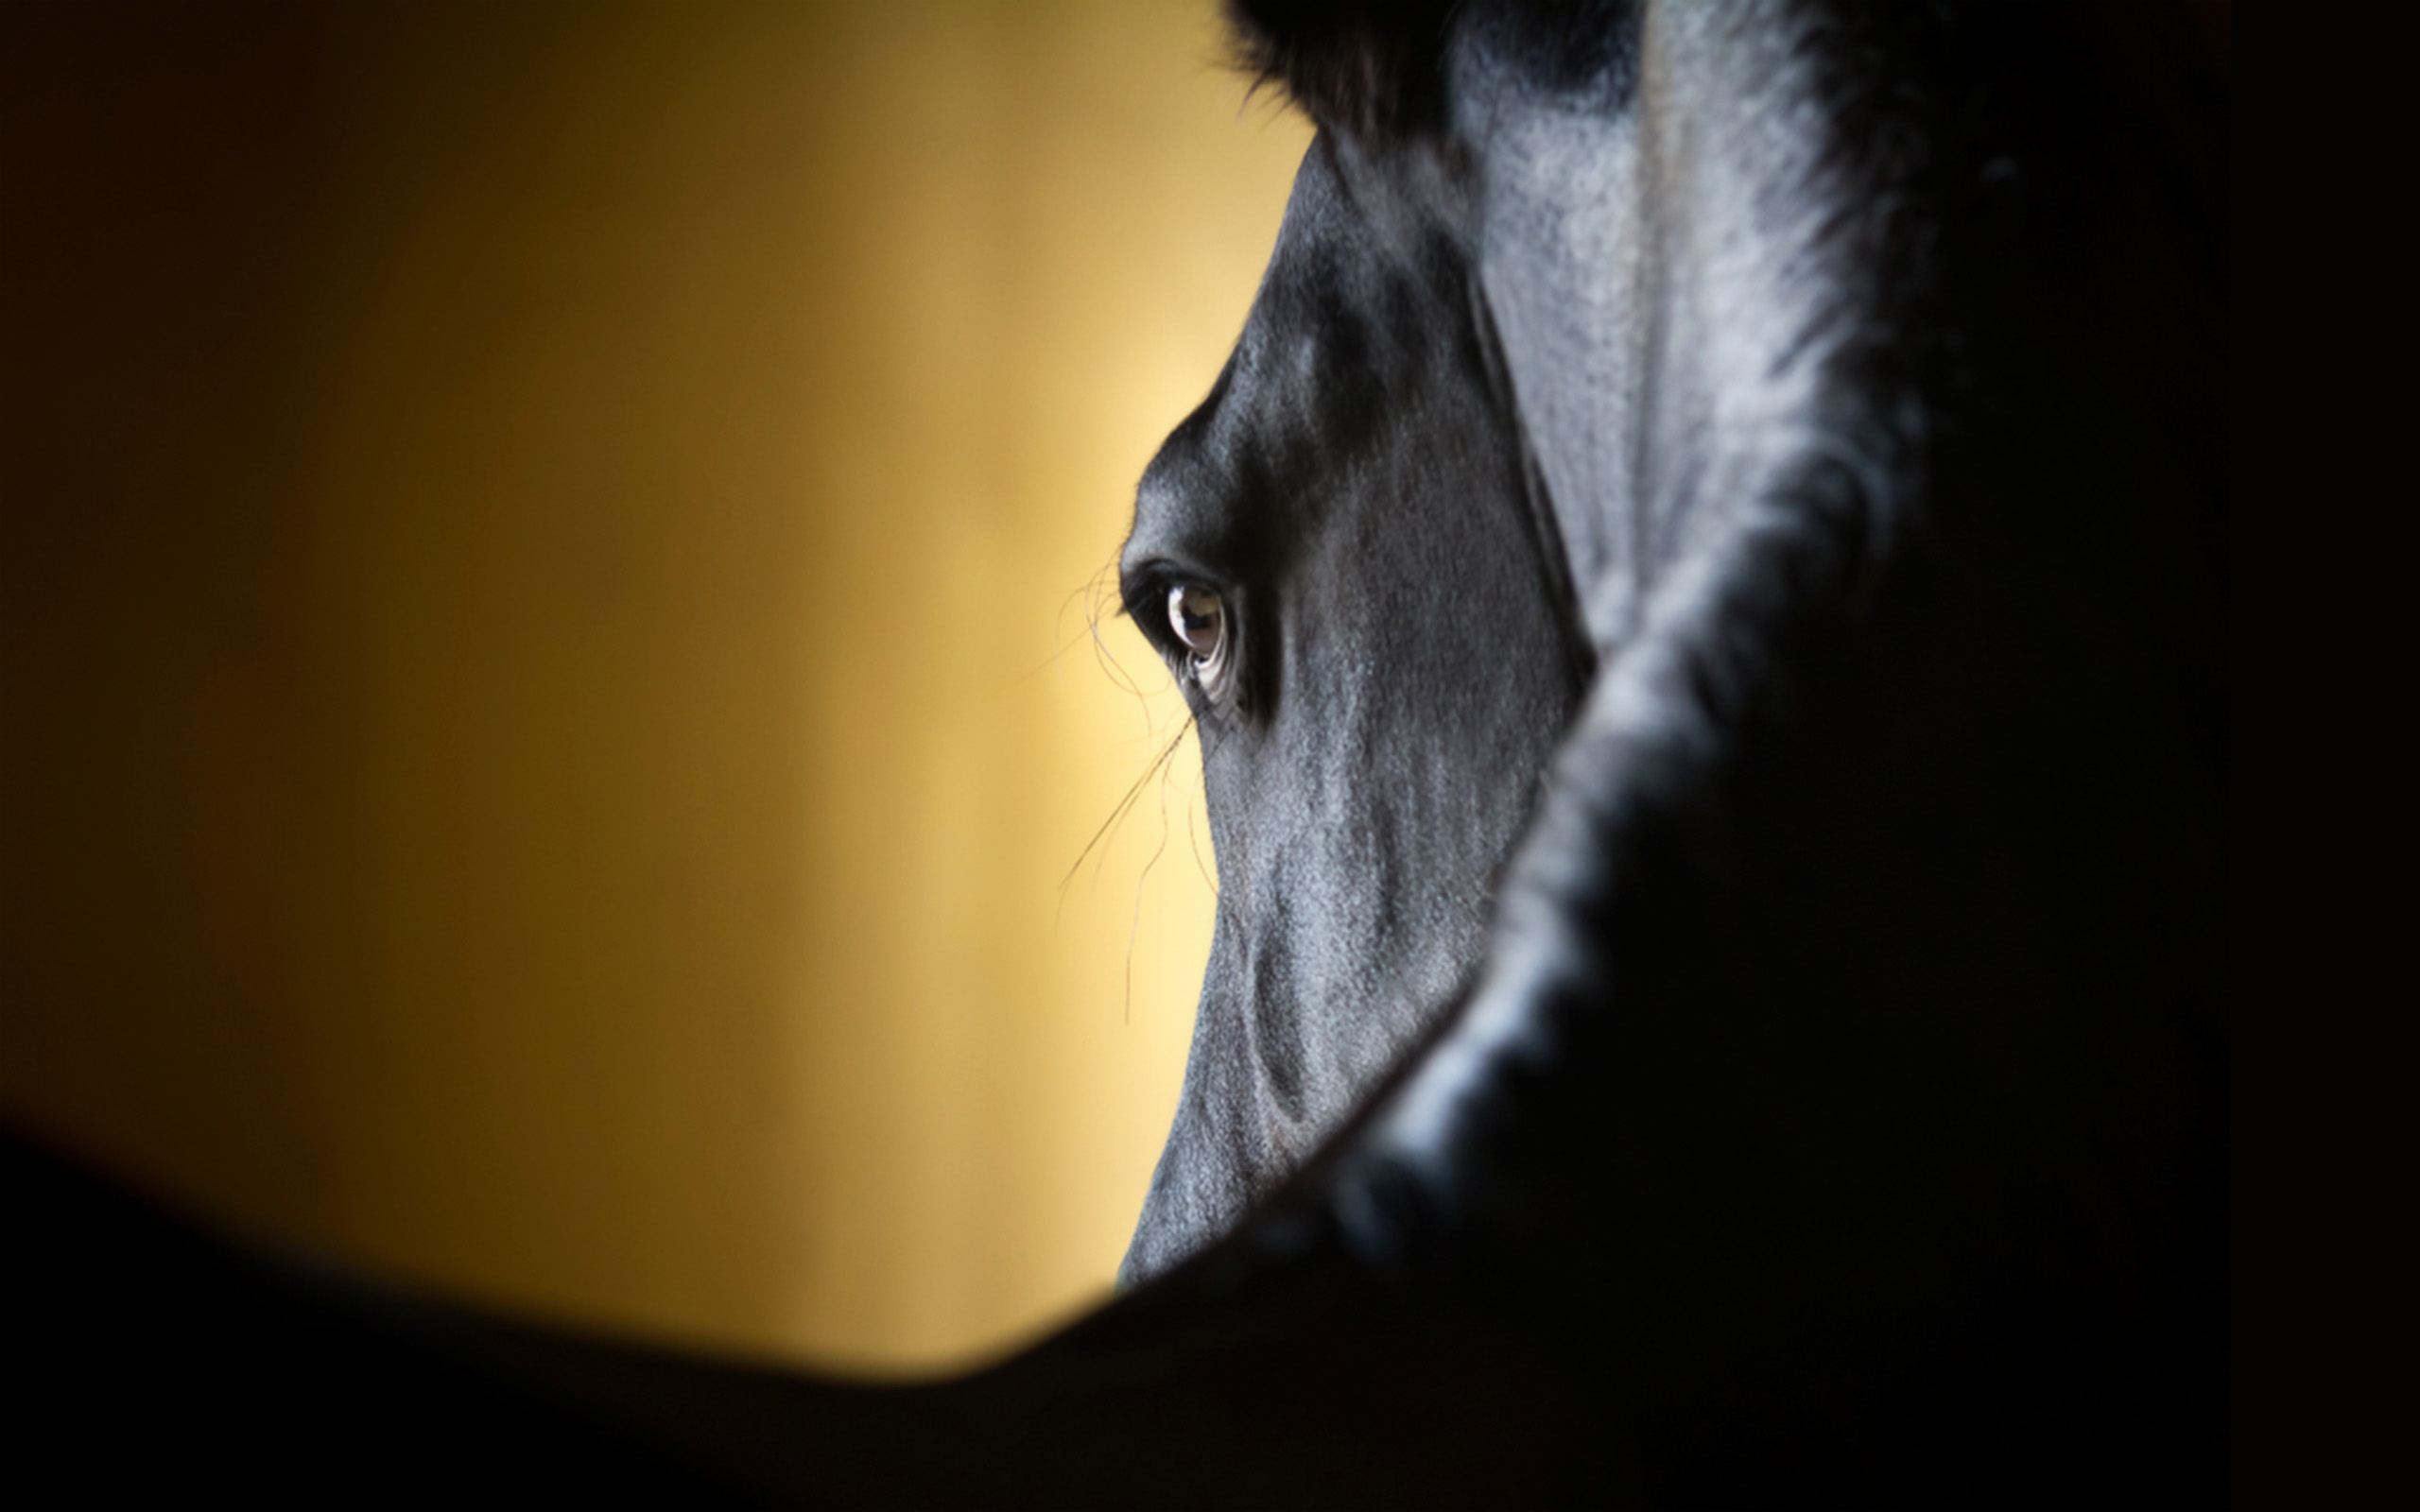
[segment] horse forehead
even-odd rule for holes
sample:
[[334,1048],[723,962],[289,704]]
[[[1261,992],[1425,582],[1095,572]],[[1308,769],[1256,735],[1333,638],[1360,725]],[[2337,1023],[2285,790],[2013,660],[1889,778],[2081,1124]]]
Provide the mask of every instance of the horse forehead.
[[1426,320],[1405,296],[1405,270],[1390,266],[1389,249],[1340,174],[1324,137],[1314,142],[1299,171],[1263,283],[1230,357],[1207,397],[1166,439],[1140,481],[1126,563],[1162,555],[1216,559],[1237,548],[1234,536],[1270,524],[1253,518],[1300,506],[1314,495],[1320,470],[1336,459],[1337,411],[1364,397],[1357,391],[1377,378],[1388,351],[1418,337]]

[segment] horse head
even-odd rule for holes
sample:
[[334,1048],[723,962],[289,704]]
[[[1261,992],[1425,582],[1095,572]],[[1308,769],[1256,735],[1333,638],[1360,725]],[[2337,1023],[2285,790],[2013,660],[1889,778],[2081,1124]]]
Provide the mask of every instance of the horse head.
[[1143,479],[1120,572],[1126,610],[1167,660],[1189,703],[1199,736],[1220,888],[1215,932],[1181,1104],[1123,1272],[1130,1283],[1159,1271],[1225,1228],[1333,1131],[1431,1024],[1479,955],[1495,876],[1511,850],[1581,688],[1582,646],[1561,583],[1560,545],[1530,507],[1517,435],[1491,373],[1466,249],[1398,184],[1374,172],[1350,177],[1324,138],[1303,163],[1269,271],[1235,352],[1207,400],[1170,435]]
[[[1907,239],[1886,223],[1907,165],[1870,149],[1832,95],[1854,91],[1816,7],[1777,5],[1719,17],[1704,8],[1613,7],[1584,17],[1522,5],[1378,9],[1245,4],[1235,16],[1249,58],[1321,124],[1247,329],[1208,402],[1179,427],[1144,480],[1125,559],[1127,606],[1177,670],[1200,721],[1222,900],[1185,1089],[1125,1271],[1138,1280],[1222,1228],[1338,1127],[1457,998],[1500,921],[1499,978],[1568,919],[1568,875],[1497,920],[1495,882],[1564,734],[1572,747],[1525,874],[1603,868],[1621,847],[1594,820],[1731,742],[1733,716],[1684,684],[1705,670],[1753,690],[1771,618],[1748,604],[1789,560],[1799,599],[1857,571],[1907,493],[1923,404],[1902,370],[1861,358],[1919,349]],[[1447,1077],[1432,1071],[1398,1127],[1434,1118]],[[1467,1067],[1476,1040],[1464,1033],[1443,1059]],[[1193,644],[1185,604],[1217,617]],[[1535,1005],[1533,982],[1495,996]],[[1600,668],[1588,719],[1569,722]]]

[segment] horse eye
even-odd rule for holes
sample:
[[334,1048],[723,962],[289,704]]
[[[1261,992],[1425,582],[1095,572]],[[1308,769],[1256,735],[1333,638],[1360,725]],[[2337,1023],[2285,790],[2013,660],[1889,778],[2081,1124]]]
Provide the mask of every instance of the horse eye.
[[1191,651],[1198,668],[1216,661],[1225,639],[1223,604],[1217,593],[1196,586],[1181,585],[1170,589],[1168,596],[1169,624],[1180,641]]

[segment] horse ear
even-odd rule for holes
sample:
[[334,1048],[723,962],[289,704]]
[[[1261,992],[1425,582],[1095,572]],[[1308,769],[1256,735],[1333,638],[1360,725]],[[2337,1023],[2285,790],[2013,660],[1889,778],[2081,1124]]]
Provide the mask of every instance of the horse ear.
[[1413,136],[1442,129],[1445,124],[1444,43],[1454,0],[1226,0],[1242,64],[1263,82],[1276,82],[1321,126],[1363,138]]

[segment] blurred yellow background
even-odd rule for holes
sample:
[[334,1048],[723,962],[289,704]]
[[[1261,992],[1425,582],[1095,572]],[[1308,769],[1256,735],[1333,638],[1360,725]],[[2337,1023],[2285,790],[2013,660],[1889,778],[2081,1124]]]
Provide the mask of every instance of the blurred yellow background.
[[[1212,906],[1191,748],[1153,775],[1183,706],[1104,591],[1136,477],[1162,435],[1205,392],[1245,313],[1307,133],[1228,72],[1209,3],[408,4],[13,7],[0,13],[0,1104],[11,1118],[221,1219],[492,1305],[708,1348],[875,1372],[934,1367],[1010,1346],[1105,1296],[1174,1103]],[[1102,848],[1085,847],[1139,782],[1133,809]]]

